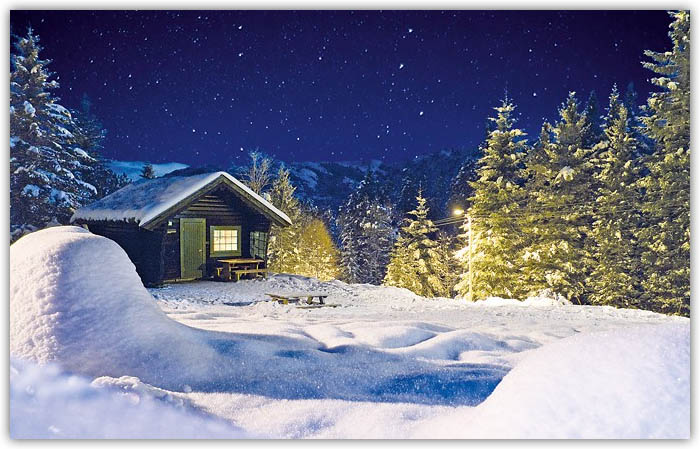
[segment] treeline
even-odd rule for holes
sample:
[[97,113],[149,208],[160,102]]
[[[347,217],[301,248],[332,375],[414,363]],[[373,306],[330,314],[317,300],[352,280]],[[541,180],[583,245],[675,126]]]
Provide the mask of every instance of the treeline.
[[[658,75],[651,82],[659,88],[639,110],[620,96],[616,88],[610,93],[604,115],[600,116],[593,97],[583,109],[573,91],[562,104],[556,124],[544,123],[534,144],[529,144],[524,131],[516,127],[513,101],[506,97],[496,111],[474,179],[468,183],[472,193],[457,255],[460,265],[460,280],[454,287],[459,295],[476,299],[494,296],[521,298],[547,290],[562,294],[575,303],[647,309],[665,313],[689,315],[690,305],[690,148],[690,19],[688,11],[673,12],[669,35],[674,46],[670,52],[644,52],[652,60],[643,64]],[[424,218],[423,202],[419,196],[417,209],[401,232],[390,261],[384,282],[425,294],[449,287],[436,280],[450,281],[444,274],[447,256],[434,257],[440,247],[432,238],[431,222]],[[350,247],[343,237],[343,251]]]
[[[340,277],[339,253],[326,224],[328,217],[311,205],[301,204],[295,195],[295,188],[290,181],[289,172],[284,165],[257,151],[252,151],[250,155],[251,159],[247,166],[239,167],[232,167],[228,170],[238,176],[255,192],[265,197],[277,208],[287,214],[292,221],[292,225],[284,228],[273,225],[270,233],[268,249],[268,266],[273,272],[303,275],[323,280],[335,279]],[[273,166],[279,167],[273,174]]]
[[67,224],[74,210],[112,192],[127,183],[126,177],[116,175],[107,168],[101,154],[106,131],[93,113],[90,100],[84,96],[79,109],[69,109],[59,104],[60,99],[52,93],[59,85],[47,68],[51,61],[40,58],[39,38],[29,29],[25,37],[13,36],[13,49],[11,53],[10,90],[10,236],[12,242],[26,233],[52,225]]

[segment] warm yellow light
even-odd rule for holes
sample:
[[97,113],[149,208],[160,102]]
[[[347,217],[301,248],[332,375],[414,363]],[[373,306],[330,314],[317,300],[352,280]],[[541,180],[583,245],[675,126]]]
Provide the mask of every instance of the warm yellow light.
[[464,210],[463,210],[459,208],[455,208],[453,211],[453,215],[456,216],[460,216],[464,214]]

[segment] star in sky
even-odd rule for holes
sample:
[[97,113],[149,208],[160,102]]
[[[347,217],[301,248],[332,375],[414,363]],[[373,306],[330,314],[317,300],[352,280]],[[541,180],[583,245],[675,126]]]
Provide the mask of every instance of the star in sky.
[[661,50],[667,47],[668,16],[662,11],[147,11],[11,11],[11,32],[22,35],[31,23],[45,48],[41,56],[54,60],[50,67],[62,85],[57,92],[65,106],[77,108],[84,93],[93,101],[93,110],[108,130],[105,157],[156,162],[177,161],[195,165],[226,165],[247,158],[240,148],[261,150],[284,160],[399,160],[446,148],[461,147],[474,148],[483,140],[485,123],[506,91],[518,107],[519,126],[536,136],[543,118],[555,121],[557,109],[570,90],[578,92],[583,103],[592,89],[603,103],[615,82],[622,90],[632,81],[643,99],[650,88],[647,71],[640,64],[645,49]]

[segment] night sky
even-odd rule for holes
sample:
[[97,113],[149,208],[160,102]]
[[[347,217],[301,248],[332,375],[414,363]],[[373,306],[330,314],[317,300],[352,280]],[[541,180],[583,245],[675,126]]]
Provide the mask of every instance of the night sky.
[[176,161],[194,165],[225,165],[256,148],[285,160],[403,160],[444,148],[475,147],[484,137],[484,123],[507,89],[521,113],[519,124],[534,140],[544,119],[555,120],[558,107],[571,89],[579,93],[582,103],[594,89],[603,105],[614,82],[623,90],[633,81],[642,102],[651,88],[647,80],[652,74],[641,67],[643,49],[665,50],[671,47],[667,35],[669,19],[665,11],[573,12],[504,11],[301,11],[297,12],[251,11],[118,12],[110,11],[11,11],[11,33],[23,34],[31,23],[45,48],[41,56],[54,60],[50,67],[62,85],[58,91],[63,106],[77,108],[84,92],[92,99],[94,111],[109,131],[104,156],[123,160]]

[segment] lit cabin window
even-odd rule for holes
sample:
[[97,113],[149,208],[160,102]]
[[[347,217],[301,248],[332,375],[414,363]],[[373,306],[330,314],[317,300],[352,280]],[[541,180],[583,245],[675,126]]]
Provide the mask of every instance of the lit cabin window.
[[210,226],[210,236],[211,240],[210,255],[214,257],[223,256],[239,256],[241,253],[240,246],[241,248],[240,234],[241,236],[240,226]]

